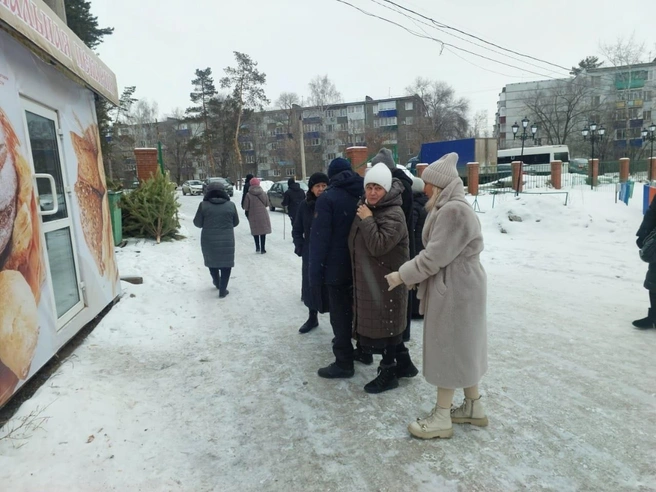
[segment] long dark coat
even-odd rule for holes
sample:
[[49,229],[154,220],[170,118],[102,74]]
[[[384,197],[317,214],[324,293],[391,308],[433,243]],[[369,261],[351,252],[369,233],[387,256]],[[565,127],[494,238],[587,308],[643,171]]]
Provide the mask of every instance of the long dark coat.
[[393,179],[390,191],[374,206],[369,206],[374,216],[363,220],[356,216],[353,223],[349,237],[354,289],[354,330],[358,338],[363,345],[379,348],[400,343],[403,331],[406,329],[408,293],[405,284],[389,292],[385,276],[398,270],[409,258],[409,237],[404,214],[401,207],[403,186],[399,179]]
[[408,229],[409,239],[409,252],[411,259],[416,253],[416,248],[414,236],[412,229],[413,199],[413,192],[412,187],[413,181],[401,168],[396,168],[392,170],[392,176],[400,181],[403,186],[402,201],[402,205],[401,205],[406,221],[406,225]]
[[234,268],[235,246],[234,228],[240,223],[236,207],[225,191],[219,191],[213,190],[206,193],[204,200],[200,203],[193,221],[195,226],[201,228],[201,246],[205,266],[211,268]]
[[299,206],[305,199],[306,195],[305,191],[302,190],[300,186],[297,182],[293,182],[288,188],[285,192],[283,197],[282,206],[287,208],[287,215],[291,218],[292,222],[295,220]]
[[271,234],[271,223],[268,209],[269,203],[268,196],[260,186],[250,186],[248,192],[245,197],[243,208],[248,214],[248,219],[252,236]]
[[[422,235],[425,221],[428,213],[425,208],[428,198],[423,192],[415,192],[413,195],[413,203],[412,226],[414,236],[415,256],[424,249],[422,238]],[[416,318],[420,317],[419,308],[420,301],[417,298],[415,289],[410,292],[410,301],[412,304],[412,316]]]
[[[649,234],[656,226],[656,198],[651,203],[643,218],[643,220],[636,234],[638,236],[636,243],[640,249],[643,245],[644,241]],[[656,290],[656,263],[649,263],[648,270],[643,286],[649,290]]]
[[309,272],[311,285],[320,286],[323,282],[327,285],[352,285],[351,261],[348,245],[348,238],[351,226],[356,213],[358,202],[364,193],[363,178],[353,171],[345,170],[332,177],[329,186],[319,197],[317,201],[311,235]]
[[317,198],[311,191],[308,192],[305,200],[300,203],[296,217],[293,223],[292,235],[296,253],[302,257],[302,295],[304,303],[309,309],[323,313],[328,311],[328,292],[325,285],[311,287],[309,279],[309,263],[311,232]]

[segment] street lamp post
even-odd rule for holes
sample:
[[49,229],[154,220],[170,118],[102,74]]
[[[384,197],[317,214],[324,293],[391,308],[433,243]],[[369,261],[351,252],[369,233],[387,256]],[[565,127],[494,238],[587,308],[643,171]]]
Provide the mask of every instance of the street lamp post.
[[591,158],[590,162],[589,171],[591,190],[595,189],[594,188],[593,173],[594,149],[595,142],[601,142],[603,139],[605,133],[605,129],[602,124],[598,127],[596,123],[593,121],[581,131],[584,141],[589,138],[591,145]]
[[656,125],[652,122],[648,128],[643,128],[642,135],[643,141],[646,140],[651,142],[650,151],[648,163],[648,181],[652,181],[654,177],[651,175],[652,173],[651,159],[655,156],[653,155],[654,149],[654,142],[656,139]]
[[522,179],[523,155],[525,144],[526,139],[531,138],[534,142],[536,139],[536,135],[538,128],[536,124],[531,125],[530,132],[532,133],[528,134],[527,131],[528,125],[530,121],[526,116],[525,118],[521,120],[522,128],[523,128],[522,133],[518,135],[519,126],[517,122],[512,125],[513,139],[520,138],[522,142],[521,151],[520,163],[518,176],[518,180],[516,188],[516,197],[519,193],[520,185]]

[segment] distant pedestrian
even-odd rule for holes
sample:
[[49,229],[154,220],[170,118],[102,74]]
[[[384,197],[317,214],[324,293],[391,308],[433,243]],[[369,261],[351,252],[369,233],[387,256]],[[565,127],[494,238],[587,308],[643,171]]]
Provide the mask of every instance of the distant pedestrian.
[[[422,177],[426,184],[425,191],[430,198],[427,204],[428,212],[422,238],[425,249],[387,277],[391,290],[402,284],[409,286],[417,285],[421,311],[424,315],[423,374],[428,382],[438,387],[436,405],[428,416],[411,423],[407,428],[412,435],[422,438],[450,438],[453,434],[452,423],[466,423],[486,427],[488,420],[481,402],[478,385],[487,368],[487,345],[486,304],[487,282],[485,270],[480,262],[480,254],[484,248],[480,223],[472,207],[465,197],[464,187],[457,170],[458,155],[450,152],[424,170]],[[464,388],[465,400],[459,407],[451,408],[455,388]]]
[[245,196],[244,203],[244,209],[247,213],[247,217],[249,222],[251,233],[253,235],[257,253],[266,254],[266,235],[271,233],[271,224],[268,210],[269,204],[268,197],[260,185],[260,179],[256,177],[251,178],[248,192]]
[[363,178],[352,170],[350,162],[342,158],[336,158],[329,164],[328,173],[330,181],[329,186],[317,200],[311,234],[309,262],[309,271],[310,285],[313,289],[320,288],[323,283],[328,287],[330,320],[334,335],[333,351],[336,361],[318,370],[319,377],[328,378],[351,378],[354,374],[354,351],[352,343],[353,301],[353,283],[348,242],[348,237],[356,212],[358,201],[363,194]]
[[288,187],[283,196],[282,206],[286,207],[289,218],[293,227],[299,205],[304,200],[306,195],[294,178],[289,178],[288,183]]
[[244,186],[242,192],[241,204],[242,210],[244,207],[244,202],[250,186],[250,181],[254,176],[250,173],[246,175],[245,180]]
[[398,377],[414,377],[418,373],[402,340],[402,334],[405,329],[408,295],[406,286],[390,292],[385,275],[396,270],[409,259],[408,246],[409,238],[402,206],[403,184],[394,177],[384,163],[379,163],[368,171],[364,179],[365,197],[360,202],[351,229],[349,239],[354,288],[354,331],[362,351],[369,354],[380,353],[382,358],[376,378],[363,387],[367,393],[379,393],[398,387]]
[[328,312],[328,291],[325,283],[312,289],[309,279],[309,261],[311,234],[317,198],[323,193],[329,182],[328,175],[321,173],[316,173],[309,177],[309,190],[304,201],[299,204],[297,215],[293,223],[292,235],[295,248],[295,254],[302,257],[302,300],[309,310],[309,318],[299,329],[299,333],[306,333],[318,326],[318,313]]
[[[423,191],[425,186],[424,181],[418,177],[413,177],[413,204],[412,227],[414,235],[415,255],[411,257],[415,257],[424,248],[422,240],[422,236],[425,220],[428,212],[425,207],[429,197]],[[424,317],[419,312],[419,301],[416,295],[416,289],[410,289],[410,298],[412,305],[412,319],[420,319]]]
[[[645,329],[656,328],[656,263],[648,263],[648,269],[643,286],[649,291],[649,295],[650,305],[647,316],[644,318],[633,321],[633,326],[639,329]],[[656,228],[656,198],[651,203],[643,218],[642,222],[637,232],[637,246],[642,249],[646,239]]]
[[238,213],[235,204],[231,202],[221,183],[212,183],[207,186],[203,201],[199,205],[198,209],[193,221],[195,226],[201,228],[201,246],[205,266],[209,268],[213,283],[219,291],[219,297],[224,298],[230,293],[227,289],[232,267],[234,267],[235,247],[235,240],[234,229],[239,223]]
[[[411,259],[415,254],[415,241],[412,226],[413,202],[413,192],[412,188],[413,180],[404,170],[397,167],[392,152],[386,148],[381,148],[377,155],[371,161],[372,166],[381,162],[385,164],[391,172],[393,177],[399,179],[403,185],[402,202],[402,209],[404,213],[409,237],[409,252]],[[409,298],[407,305],[406,320],[406,327],[403,334],[403,341],[409,341],[410,336],[412,313],[412,305]]]

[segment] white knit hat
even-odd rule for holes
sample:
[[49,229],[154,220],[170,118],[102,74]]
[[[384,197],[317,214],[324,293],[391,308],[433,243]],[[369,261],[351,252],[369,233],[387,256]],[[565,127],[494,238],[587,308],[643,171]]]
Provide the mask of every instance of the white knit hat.
[[425,183],[421,178],[414,176],[413,179],[412,189],[413,193],[419,193],[423,192],[425,185]]
[[368,183],[372,183],[377,184],[384,188],[387,193],[391,189],[392,181],[392,176],[391,172],[385,163],[379,162],[367,171],[364,180],[364,184],[365,188]]
[[425,169],[424,170],[421,177],[423,181],[442,189],[446,188],[450,183],[457,179],[460,179],[457,169],[457,165],[459,157],[457,153],[450,153],[443,156]]

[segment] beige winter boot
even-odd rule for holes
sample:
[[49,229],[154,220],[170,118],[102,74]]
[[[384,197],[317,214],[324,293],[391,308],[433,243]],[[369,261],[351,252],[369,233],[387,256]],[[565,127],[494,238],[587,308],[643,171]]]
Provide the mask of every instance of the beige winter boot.
[[479,398],[475,400],[467,398],[465,398],[462,404],[458,407],[453,407],[450,414],[452,423],[461,424],[469,424],[483,427],[488,425],[488,420],[479,397]]
[[422,419],[418,418],[415,422],[410,423],[408,427],[409,432],[414,436],[422,439],[443,438],[451,438],[453,434],[453,429],[450,416],[450,410],[441,408],[436,406],[426,418]]

